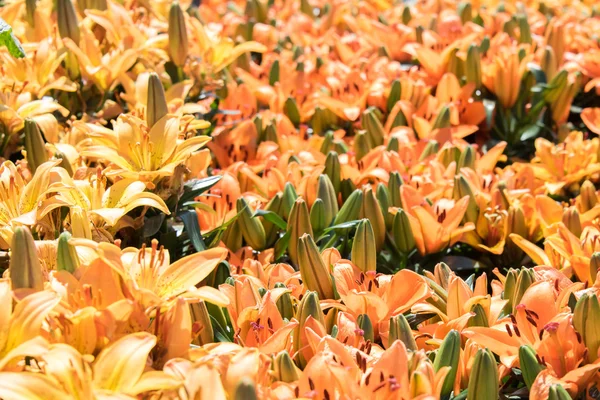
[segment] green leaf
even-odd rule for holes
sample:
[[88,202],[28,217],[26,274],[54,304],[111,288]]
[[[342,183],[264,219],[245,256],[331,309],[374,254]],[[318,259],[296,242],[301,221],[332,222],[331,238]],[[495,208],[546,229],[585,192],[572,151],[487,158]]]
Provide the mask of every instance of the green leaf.
[[185,230],[187,233],[195,250],[198,252],[206,250],[206,246],[202,238],[201,230],[200,228],[196,211],[192,210],[188,210],[180,213],[179,215],[184,225]]
[[291,231],[288,231],[276,242],[274,248],[275,252],[274,256],[276,260],[280,259],[285,253],[288,247],[290,239],[291,239]]
[[14,35],[12,32],[12,27],[5,22],[1,17],[0,20],[0,45],[7,47],[9,52],[13,57],[18,58],[25,58],[25,52],[20,42]]
[[197,179],[187,182],[184,186],[184,192],[180,199],[180,204],[185,204],[208,190],[214,186],[218,182],[222,179],[222,175],[216,175],[201,179]]
[[278,227],[283,230],[287,230],[287,224],[279,215],[272,211],[259,209],[254,213],[253,217],[256,217],[261,216],[266,220],[272,223]]

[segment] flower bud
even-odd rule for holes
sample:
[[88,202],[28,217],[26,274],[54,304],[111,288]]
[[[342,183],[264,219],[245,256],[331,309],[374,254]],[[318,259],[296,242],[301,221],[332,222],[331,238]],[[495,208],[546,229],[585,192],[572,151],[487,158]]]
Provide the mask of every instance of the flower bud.
[[295,267],[299,265],[298,247],[300,237],[305,234],[312,236],[313,232],[308,209],[306,202],[302,198],[298,198],[295,202],[290,214],[287,227],[287,230],[290,235],[290,239],[288,247],[288,253],[291,260]]
[[318,179],[317,190],[317,197],[322,200],[325,208],[325,222],[328,227],[338,213],[339,209],[338,205],[337,196],[331,180],[326,174],[321,174]]
[[412,17],[409,5],[405,5],[402,12],[402,22],[404,25],[408,25],[412,18]]
[[475,314],[474,316],[469,319],[468,327],[489,327],[488,319],[485,310],[481,304],[474,304],[470,311]]
[[282,207],[283,217],[286,221],[289,220],[289,216],[291,211],[298,196],[294,187],[290,182],[287,182],[284,187],[282,198]]
[[280,67],[279,60],[275,60],[272,64],[269,73],[269,85],[273,86],[278,82],[280,81]]
[[600,326],[598,323],[600,316],[600,305],[596,294],[592,293],[584,293],[577,302],[573,314],[573,325],[582,338],[583,342],[586,346],[588,350],[588,362],[593,364],[598,358],[598,351],[600,348]]
[[61,38],[70,38],[75,44],[79,45],[80,41],[80,28],[79,30],[77,15],[73,4],[71,0],[57,0],[56,6],[57,16],[57,22],[59,33]]
[[352,262],[363,272],[376,271],[377,248],[376,247],[375,238],[371,224],[368,219],[363,219],[359,224],[356,231],[353,242],[351,258]]
[[[454,48],[450,50],[447,56],[447,68],[446,66],[448,72],[453,74],[458,77],[462,77],[464,74],[464,68],[465,70],[464,62],[462,58],[458,56],[458,48]],[[448,118],[448,122],[450,121]]]
[[404,210],[398,209],[393,221],[392,231],[394,242],[397,248],[402,254],[407,255],[411,253],[416,246],[416,244],[408,216]]
[[240,213],[237,221],[241,230],[243,237],[247,244],[255,250],[263,250],[266,246],[266,234],[264,228],[259,219],[253,216],[254,211],[244,198],[238,198],[236,205],[237,212]]
[[452,162],[458,163],[461,155],[460,151],[457,147],[453,146],[444,146],[438,154],[438,158],[441,163],[447,168]]
[[400,147],[399,141],[397,137],[394,136],[390,137],[390,138],[386,147],[386,150],[392,152],[390,151],[398,152]]
[[181,8],[178,2],[172,2],[170,10],[168,20],[169,55],[174,64],[178,67],[182,67],[185,63],[188,53],[189,46],[184,12]]
[[148,128],[150,128],[163,117],[168,114],[168,108],[164,88],[157,74],[153,72],[149,74],[148,81],[148,86],[146,110],[146,120]]
[[457,170],[460,171],[461,168],[466,168],[475,169],[476,153],[474,148],[472,145],[468,145],[461,153],[457,166]]
[[318,235],[326,228],[329,226],[326,222],[326,212],[324,203],[322,199],[317,198],[313,204],[310,211],[310,221],[314,232]]
[[333,186],[336,195],[340,193],[341,171],[341,167],[339,159],[338,153],[334,151],[330,151],[327,155],[325,162],[325,167],[323,173],[328,176]]
[[323,154],[329,154],[327,153],[331,150],[335,138],[334,137],[333,131],[329,130],[323,135],[323,140],[321,144],[320,151]]
[[423,46],[424,42],[423,36],[425,29],[422,25],[418,25],[415,29],[415,42]]
[[511,206],[508,212],[507,225],[508,223],[508,232],[517,234],[525,238],[528,237],[528,230],[526,222],[524,213],[521,207],[517,206]]
[[357,319],[358,328],[362,331],[362,335],[365,341],[374,342],[374,331],[372,323],[368,315],[366,314],[360,314]]
[[214,287],[212,288],[218,289],[219,285],[224,284],[231,275],[231,268],[229,263],[225,259],[217,264],[216,268],[210,273],[205,282],[207,286]]
[[74,206],[70,208],[69,214],[70,216],[71,233],[75,238],[79,238],[92,239],[92,235],[90,226],[90,222],[86,210],[85,210],[78,206]]
[[352,193],[346,200],[343,204],[334,220],[334,225],[355,220],[359,218],[363,201],[363,192],[359,189],[355,189]]
[[470,2],[460,2],[458,6],[458,14],[460,17],[461,21],[463,25],[472,20],[472,12],[473,14],[472,6]]
[[377,199],[372,189],[370,188],[365,190],[361,209],[359,214],[359,218],[365,218],[369,220],[373,229],[376,246],[378,251],[382,249],[385,240],[386,230],[385,220]]
[[526,14],[521,14],[517,15],[517,20],[520,34],[519,39],[519,44],[532,44],[532,39],[531,30]]
[[480,349],[476,354],[471,370],[469,378],[467,400],[486,399],[499,399],[498,376],[498,371],[496,362],[491,352],[486,349]]
[[296,363],[302,370],[306,365],[307,361],[302,350],[305,346],[309,346],[306,339],[305,326],[306,321],[310,316],[317,322],[324,326],[324,316],[320,306],[318,295],[315,292],[307,291],[301,301],[296,314],[296,318],[299,323],[292,333],[293,341],[293,347],[292,345],[293,354],[297,354],[296,359]]
[[538,357],[534,349],[529,345],[522,345],[519,349],[519,359],[521,370],[525,384],[529,390],[534,382],[537,376],[541,371],[545,369],[545,366],[541,365],[538,360]]
[[63,232],[59,237],[58,241],[57,250],[57,270],[62,271],[60,270],[66,271],[70,273],[74,273],[79,267],[80,261],[75,249],[69,242],[71,235],[69,232]]
[[356,186],[351,179],[347,178],[348,179],[343,179],[340,183],[340,192],[342,199],[342,205],[348,200],[351,195],[357,188]]
[[553,384],[555,385],[550,386],[548,394],[548,400],[572,400],[572,398],[562,385],[558,384]]
[[257,400],[258,398],[254,381],[247,377],[243,377],[237,385],[235,389],[235,393],[232,400]]
[[454,177],[454,200],[458,201],[464,197],[469,195],[469,200],[467,208],[463,220],[464,222],[468,222],[477,223],[479,216],[479,209],[474,192],[472,190],[470,185],[464,176],[461,174]]
[[396,104],[401,98],[401,85],[400,81],[397,79],[392,82],[389,94],[387,100],[387,110],[390,111],[393,109]]
[[533,270],[528,268],[523,268],[519,270],[515,285],[514,293],[511,300],[512,306],[513,306],[513,312],[518,304],[519,305],[522,298],[525,292],[535,281],[535,276]]
[[403,184],[403,180],[399,172],[395,171],[389,174],[388,188],[390,196],[391,206],[396,207],[401,207],[402,205],[401,197],[400,192],[400,188]]
[[415,340],[413,334],[411,327],[406,319],[402,313],[397,316],[390,318],[389,334],[388,339],[388,348],[397,340],[401,340],[404,344],[407,350],[416,351],[418,348]]
[[279,143],[279,140],[276,127],[274,124],[270,124],[268,125],[267,125],[264,131],[263,141],[268,141],[273,142],[277,144]]
[[579,199],[579,204],[581,211],[585,213],[593,208],[598,202],[596,191],[594,184],[587,180],[581,185],[578,201]]
[[447,106],[443,106],[440,110],[434,122],[432,129],[438,129],[447,128],[451,127],[451,123],[450,121],[451,115],[450,108]]
[[360,131],[356,133],[354,140],[353,148],[355,156],[357,162],[361,160],[365,155],[369,153],[372,148],[369,138],[368,134]]
[[581,236],[582,230],[581,222],[580,218],[579,213],[575,207],[570,207],[563,209],[562,221],[569,230],[574,235],[579,238]]
[[274,364],[274,371],[276,380],[282,382],[291,383],[297,381],[299,378],[299,371],[289,354],[285,349],[275,357]]
[[590,284],[595,282],[597,277],[598,269],[600,269],[600,252],[594,252],[590,258],[590,280],[591,280]]
[[29,229],[25,227],[19,226],[15,228],[11,243],[11,254],[9,268],[9,274],[13,290],[20,289],[32,289],[35,291],[41,291],[44,287],[44,282],[42,273],[42,269],[33,237]]
[[333,287],[333,281],[329,269],[325,264],[311,235],[305,234],[300,237],[298,245],[298,264],[302,280],[305,286],[308,290],[316,292],[320,299],[334,299],[335,295]]
[[366,130],[370,145],[371,149],[372,148],[383,145],[384,141],[385,133],[382,124],[377,116],[374,108],[370,108],[363,112],[361,121],[362,127]]
[[[289,292],[285,292],[277,300],[276,304],[280,314],[283,319],[291,320],[294,316],[296,311],[295,311],[291,296]],[[279,282],[274,285],[275,288],[286,288],[285,284]]]
[[466,79],[467,83],[474,83],[476,88],[481,88],[482,82],[481,57],[479,47],[474,44],[469,47],[467,53],[465,71]]
[[240,226],[240,222],[237,220],[230,225],[226,228],[222,236],[222,240],[226,247],[233,252],[235,252],[241,248],[243,244],[243,239],[242,232]]
[[386,231],[389,231],[392,227],[393,217],[389,210],[391,200],[390,197],[391,197],[387,187],[383,183],[379,183],[377,186],[376,195],[379,205],[385,221]]
[[26,157],[29,168],[33,175],[38,166],[49,160],[48,159],[48,154],[45,146],[45,142],[37,124],[34,120],[26,118],[24,122],[25,148],[26,152]]
[[192,342],[194,345],[202,346],[214,342],[214,333],[212,327],[209,313],[205,301],[200,301],[198,302],[189,304],[190,313],[192,322],[192,332],[197,335]]
[[461,340],[459,332],[455,330],[451,330],[446,336],[437,352],[434,362],[434,369],[436,373],[443,367],[451,367],[445,379],[441,389],[441,397],[444,398],[449,396],[453,389],[460,359]]
[[284,104],[284,110],[283,108],[284,113],[289,119],[296,128],[300,124],[301,120],[300,112],[296,100],[292,97],[288,97]]
[[424,161],[431,156],[435,155],[438,153],[439,149],[439,143],[435,140],[429,140],[423,151],[420,156],[419,161],[420,162]]
[[35,28],[35,13],[37,6],[37,0],[25,0],[26,16],[25,14],[26,20],[31,28]]

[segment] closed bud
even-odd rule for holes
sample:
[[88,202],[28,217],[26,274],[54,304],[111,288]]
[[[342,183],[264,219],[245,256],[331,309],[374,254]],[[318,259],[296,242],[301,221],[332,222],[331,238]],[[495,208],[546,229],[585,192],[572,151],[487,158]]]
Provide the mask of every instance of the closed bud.
[[80,262],[75,249],[69,242],[71,235],[69,232],[63,232],[59,237],[58,241],[57,250],[57,270],[61,271],[66,271],[70,273],[73,273],[79,268]]
[[192,343],[196,345],[201,346],[214,342],[214,334],[211,323],[210,315],[205,302],[203,300],[199,302],[189,304],[191,320],[192,320],[192,330],[193,334],[198,335],[193,339]]
[[[283,319],[291,320],[295,316],[295,311],[291,296],[289,292],[285,292],[277,300],[276,305],[280,314]],[[286,288],[285,284],[279,282],[274,285],[275,288]]]
[[529,237],[528,236],[528,230],[523,209],[517,206],[511,206],[508,212],[508,216],[507,220],[508,226],[508,232],[517,234],[525,238]]
[[576,303],[573,313],[573,325],[582,338],[583,342],[588,350],[588,362],[593,364],[598,358],[598,351],[600,347],[600,324],[598,324],[600,316],[600,306],[596,293],[590,292],[582,295]]
[[390,138],[386,147],[387,152],[388,151],[391,151],[398,152],[400,147],[398,138],[394,136]]
[[311,235],[305,234],[299,238],[298,249],[298,264],[302,280],[306,288],[317,293],[320,299],[334,299],[335,297],[333,286],[333,280],[328,268],[325,264]]
[[274,124],[269,124],[265,129],[264,131],[264,135],[263,140],[273,142],[277,144],[279,143],[278,135],[276,126]]
[[283,108],[284,113],[289,119],[296,128],[300,124],[301,120],[300,113],[296,100],[292,97],[288,97],[284,104],[284,110]]
[[222,239],[223,243],[225,244],[227,248],[233,252],[235,252],[241,248],[243,244],[243,239],[242,232],[240,226],[240,222],[237,220],[230,225],[226,228],[223,234]]
[[71,233],[75,238],[79,238],[92,239],[92,232],[91,234],[90,222],[86,210],[78,206],[75,206],[70,208],[69,212],[70,218]]
[[358,327],[362,332],[361,332],[364,339],[366,341],[374,342],[374,329],[371,320],[367,314],[360,314],[357,319],[357,323]]
[[471,312],[476,314],[469,319],[468,327],[489,327],[489,322],[484,308],[480,304],[476,304],[471,307]]
[[390,205],[391,201],[390,194],[387,187],[383,183],[379,183],[377,186],[376,195],[379,205],[385,221],[386,231],[389,231],[392,227],[393,217],[389,210]]
[[421,45],[423,45],[424,41],[423,40],[423,34],[425,29],[422,25],[418,25],[415,29],[416,42]]
[[313,7],[310,4],[308,0],[300,0],[300,11],[305,14],[312,18],[314,17],[313,11]]
[[521,14],[517,15],[517,20],[519,28],[520,35],[519,36],[519,43],[524,44],[532,44],[532,39],[530,26],[526,14]]
[[26,16],[26,20],[28,23],[30,27],[35,28],[35,13],[37,5],[37,0],[25,0]]
[[336,192],[330,179],[327,174],[321,174],[318,179],[317,188],[317,197],[323,201],[325,208],[325,222],[328,227],[338,213],[339,210]]
[[369,138],[367,133],[363,132],[357,132],[354,139],[353,148],[355,156],[357,162],[361,160],[372,148],[370,144]]
[[417,351],[417,346],[411,327],[406,319],[403,314],[400,314],[391,318],[390,319],[389,333],[388,340],[388,347],[392,345],[396,340],[401,340],[404,344],[407,350],[413,351]]
[[178,2],[173,2],[170,9],[168,21],[168,37],[169,41],[168,44],[169,54],[173,62],[177,67],[181,67],[184,65],[187,58],[189,46],[184,12],[181,8]]
[[274,371],[276,380],[282,382],[291,383],[297,381],[299,378],[299,371],[289,354],[285,349],[275,357],[274,364]]
[[403,254],[406,255],[410,254],[416,246],[416,244],[408,216],[404,210],[398,209],[393,221],[392,231],[393,235],[394,243],[399,251]]
[[452,162],[457,163],[459,161],[461,154],[460,150],[454,146],[444,146],[438,154],[438,158],[441,163],[447,168]]
[[235,389],[235,393],[232,400],[257,400],[258,398],[254,381],[247,377],[243,377],[237,385]]
[[216,267],[206,279],[206,285],[214,288],[218,289],[219,285],[224,284],[231,275],[231,268],[229,263],[225,259],[224,261],[219,262]]
[[537,355],[534,349],[529,345],[522,345],[519,349],[519,359],[522,375],[525,383],[528,389],[530,389],[539,373],[546,368],[539,363]]
[[363,192],[359,189],[355,189],[349,196],[343,204],[334,220],[334,225],[336,225],[358,219],[360,214],[363,202]]
[[[409,126],[408,121],[404,112],[402,108],[402,103],[397,103],[391,110],[387,120],[389,121],[391,118],[392,122],[388,129],[392,130],[397,127],[402,126]],[[386,126],[387,124],[388,122],[386,122]]]
[[509,300],[505,307],[505,309],[508,314],[512,313],[513,307],[512,301],[516,288],[516,284],[518,276],[517,270],[510,268],[507,273],[505,278],[504,287],[502,298],[505,300]]
[[436,373],[443,367],[449,367],[451,368],[447,374],[441,389],[441,397],[446,398],[449,396],[453,389],[460,359],[461,342],[460,333],[455,330],[451,330],[446,336],[437,352],[434,362],[434,369]]
[[472,145],[468,145],[461,153],[457,167],[459,171],[462,168],[466,168],[475,169],[476,153],[474,148]]
[[326,228],[329,226],[326,222],[326,212],[324,203],[322,199],[317,198],[313,204],[310,211],[310,219],[312,228],[314,232],[318,235]]
[[562,221],[567,228],[577,237],[579,238],[582,232],[582,228],[579,213],[575,207],[569,207],[564,209],[563,210],[563,214]]
[[474,44],[469,47],[467,52],[465,72],[466,78],[467,83],[474,83],[476,88],[481,88],[482,83],[481,57],[479,47]]
[[146,120],[148,128],[152,128],[156,122],[168,114],[168,108],[164,88],[160,79],[156,73],[150,73],[148,80],[148,88],[146,110]]
[[280,65],[279,60],[275,60],[272,64],[270,69],[269,76],[269,84],[274,87],[275,83],[276,83],[280,81]]
[[385,133],[382,125],[376,113],[374,108],[369,108],[363,112],[362,119],[362,126],[366,131],[369,138],[370,143],[373,148],[384,144]]
[[[351,179],[345,179],[341,181],[340,186],[340,192],[342,199],[342,207],[344,206],[343,205],[357,188],[356,186]],[[362,202],[362,197],[361,200]]]
[[479,349],[476,355],[471,370],[469,378],[467,400],[486,399],[499,399],[498,375],[498,371],[496,362],[491,352],[486,349]]
[[437,154],[439,150],[439,144],[437,141],[433,140],[429,140],[423,151],[420,156],[419,161],[420,162],[424,161],[431,156],[433,156]]
[[567,391],[562,385],[558,384],[553,384],[555,385],[550,386],[548,394],[548,400],[572,400],[572,398]]
[[334,151],[330,151],[327,155],[325,162],[325,167],[323,173],[328,176],[333,186],[336,195],[340,192],[341,172],[341,167],[338,154]]
[[44,287],[42,269],[32,234],[28,228],[19,226],[14,229],[11,245],[11,249],[9,269],[9,274],[13,290],[20,289],[32,289],[35,291],[41,291]]
[[535,276],[533,270],[528,268],[523,268],[519,270],[515,285],[514,293],[511,302],[513,305],[513,311],[520,302],[525,292],[535,281]]
[[590,210],[595,207],[598,202],[598,199],[596,193],[596,189],[593,183],[587,180],[581,185],[578,201],[579,199],[579,206],[582,212],[586,212]]
[[470,2],[460,2],[458,6],[458,14],[460,17],[461,21],[463,25],[472,20],[472,6]]
[[57,0],[56,6],[57,16],[57,22],[59,33],[62,38],[70,38],[75,44],[79,45],[80,39],[80,28],[79,30],[77,15],[75,9],[71,0]]
[[403,184],[403,180],[399,172],[395,171],[389,174],[389,178],[388,185],[389,195],[390,193],[391,206],[396,207],[401,207],[402,205],[401,197],[400,192],[400,188]]
[[478,207],[475,195],[470,185],[464,176],[461,174],[454,177],[454,200],[458,201],[464,197],[469,195],[469,200],[467,210],[462,221],[467,222],[477,223],[479,215],[479,207]]
[[411,13],[410,8],[407,4],[406,6],[404,6],[402,14],[402,23],[405,25],[409,25],[407,24],[411,21],[412,17]]
[[390,111],[393,109],[396,104],[401,98],[401,85],[400,81],[396,79],[392,82],[389,94],[387,100],[387,110]]
[[363,272],[376,271],[377,248],[375,241],[375,236],[373,232],[372,225],[368,219],[363,219],[359,224],[357,228],[352,247],[351,261]]
[[254,23],[265,23],[267,20],[267,8],[263,1],[259,0],[250,0],[246,2],[245,15]]
[[45,162],[48,161],[48,154],[45,146],[45,142],[41,132],[37,124],[34,120],[26,118],[24,122],[25,148],[26,152],[26,157],[29,168],[33,175],[38,167]]
[[259,219],[253,216],[254,211],[244,198],[238,198],[236,205],[237,212],[240,213],[237,222],[239,222],[239,228],[241,229],[242,235],[247,244],[255,250],[263,250],[266,246],[266,234],[263,226]]
[[590,258],[590,284],[595,283],[597,276],[598,270],[600,267],[600,252],[594,252]]
[[329,130],[324,135],[320,150],[321,153],[326,154],[329,152],[332,147],[334,140],[334,136],[333,131]]
[[282,203],[281,207],[282,211],[282,216],[286,221],[289,219],[289,215],[294,204],[298,196],[294,187],[290,182],[287,182],[284,187],[282,198]]
[[568,73],[566,69],[562,69],[549,81],[548,88],[544,92],[544,98],[546,102],[551,103],[555,103],[560,97],[561,93],[565,91],[568,81]]
[[298,253],[299,239],[305,234],[312,236],[313,234],[312,226],[310,220],[310,216],[306,202],[302,198],[298,198],[295,202],[288,221],[287,230],[290,235],[290,239],[288,249],[288,253],[291,260],[295,266],[299,266],[299,258]]
[[[465,68],[463,59],[458,55],[458,49],[454,47],[449,53],[447,57],[447,71],[453,74],[460,79],[465,75],[464,70]],[[449,118],[448,121],[449,123]]]
[[386,226],[384,217],[374,192],[370,187],[364,191],[362,207],[360,211],[359,218],[367,218],[371,223],[374,234],[375,241],[378,252],[382,249],[384,244],[386,233]]
[[325,326],[323,313],[320,306],[319,298],[316,292],[307,291],[303,297],[298,307],[296,318],[299,323],[292,333],[293,339],[293,347],[292,345],[293,354],[297,354],[296,359],[296,363],[301,369],[305,367],[307,362],[302,350],[309,345],[306,338],[305,327],[306,320],[311,317],[317,322],[324,326]]
[[451,115],[449,106],[443,106],[440,110],[434,122],[432,129],[437,129],[448,128],[451,126],[450,119]]

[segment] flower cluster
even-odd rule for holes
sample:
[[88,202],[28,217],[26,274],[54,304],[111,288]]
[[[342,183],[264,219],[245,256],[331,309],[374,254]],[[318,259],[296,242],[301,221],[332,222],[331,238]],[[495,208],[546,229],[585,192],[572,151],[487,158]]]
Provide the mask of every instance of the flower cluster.
[[600,9],[593,1],[547,0],[512,1],[270,0],[194,1],[130,0],[0,0],[0,365],[0,398],[5,399],[466,399],[588,399],[600,397],[600,138],[600,21]]

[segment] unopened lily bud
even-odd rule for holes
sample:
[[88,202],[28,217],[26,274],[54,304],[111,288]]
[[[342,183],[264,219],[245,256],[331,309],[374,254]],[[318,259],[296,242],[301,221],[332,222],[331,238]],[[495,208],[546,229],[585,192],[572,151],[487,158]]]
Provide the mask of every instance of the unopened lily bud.
[[[295,316],[295,311],[291,296],[289,292],[285,292],[277,300],[276,305],[280,314],[283,319],[291,320]],[[279,282],[274,285],[275,288],[286,288],[285,284]]]
[[276,380],[282,382],[291,383],[297,381],[299,378],[299,371],[288,352],[284,350],[275,356],[274,365],[274,369]]
[[458,14],[460,17],[461,21],[463,25],[472,20],[472,12],[473,12],[471,3],[469,2],[460,2],[458,6]]
[[148,88],[146,110],[146,120],[148,128],[151,128],[155,123],[168,114],[168,108],[164,88],[160,79],[156,73],[150,73],[148,80]]
[[226,228],[224,234],[223,232],[222,240],[226,247],[232,251],[235,252],[241,248],[243,244],[243,239],[242,232],[240,226],[240,222],[237,220],[230,225]]
[[361,124],[364,130],[365,128],[372,148],[383,145],[384,141],[385,133],[382,125],[379,119],[376,114],[375,109],[370,108],[363,112]]
[[308,0],[301,0],[300,3],[300,11],[305,14],[312,18],[314,17],[313,10],[313,8]]
[[475,314],[474,316],[469,319],[468,327],[489,327],[489,322],[484,308],[479,304],[474,304],[470,311]]
[[264,133],[264,141],[268,141],[273,142],[278,144],[279,140],[276,127],[274,124],[270,124],[265,128]]
[[475,168],[476,153],[474,147],[469,144],[461,153],[460,157],[458,162],[457,169],[460,170],[460,168],[469,168],[474,170]]
[[92,239],[92,235],[91,231],[89,218],[85,210],[78,206],[73,206],[75,207],[71,207],[69,212],[70,218],[71,232],[74,237],[79,238]]
[[26,12],[26,20],[28,23],[30,27],[35,28],[35,13],[37,5],[37,0],[25,0]]
[[520,34],[519,39],[519,43],[524,44],[531,44],[532,42],[531,29],[526,14],[521,14],[517,16],[517,20]]
[[457,147],[453,146],[444,146],[438,155],[438,158],[443,165],[447,167],[453,162],[458,163],[461,155],[460,151]]
[[451,73],[460,78],[464,75],[464,68],[465,70],[464,62],[462,58],[458,56],[458,49],[454,47],[450,52],[447,57],[447,70]]
[[355,189],[352,193],[346,200],[343,204],[334,220],[334,225],[337,225],[346,222],[352,221],[358,219],[362,207],[363,201],[363,192],[359,189]]
[[13,290],[20,289],[32,289],[36,291],[41,291],[44,287],[42,269],[33,237],[28,228],[19,226],[15,228],[11,243],[11,254],[9,268],[9,274]]
[[325,133],[320,149],[320,153],[326,154],[331,150],[335,138],[334,137],[333,131],[330,130]]
[[396,79],[392,82],[389,94],[387,100],[387,111],[391,111],[396,104],[401,98],[401,85],[400,81]]
[[364,132],[358,132],[355,136],[353,145],[353,149],[355,153],[356,161],[360,161],[372,148],[369,141],[368,134]]
[[389,333],[388,340],[388,347],[392,345],[396,340],[401,340],[404,344],[407,349],[413,351],[417,351],[418,348],[411,328],[409,324],[404,315],[400,314],[390,319]]
[[541,371],[545,369],[545,366],[541,365],[538,360],[538,357],[534,349],[529,345],[522,345],[519,349],[519,361],[524,381],[528,389],[530,389],[534,382],[537,376]]
[[197,335],[192,343],[196,345],[201,346],[214,342],[214,334],[211,323],[210,315],[205,302],[201,301],[199,302],[189,304],[190,314],[192,320],[193,332]]
[[425,29],[422,25],[418,25],[415,29],[415,32],[416,42],[420,44],[421,45],[423,45],[424,41],[423,38],[423,34]]
[[600,304],[595,293],[591,292],[582,295],[577,302],[573,314],[573,325],[582,338],[583,342],[588,350],[588,362],[593,364],[598,358],[598,352],[600,348],[600,326],[598,323],[600,316]]
[[480,54],[484,55],[485,54],[486,54],[489,49],[491,45],[491,41],[489,37],[490,36],[485,36],[481,42],[480,46],[479,47]]
[[402,14],[402,23],[405,25],[409,25],[407,24],[411,21],[412,17],[411,13],[410,8],[407,4],[406,6],[404,6]]
[[596,189],[593,183],[587,180],[581,185],[578,201],[579,199],[579,204],[581,211],[585,213],[593,208],[598,203],[598,199],[596,193]]
[[243,377],[237,385],[235,389],[235,393],[232,400],[257,400],[258,398],[254,381],[247,377]]
[[240,213],[238,220],[242,235],[247,244],[256,250],[261,250],[265,248],[266,244],[266,234],[264,228],[259,219],[253,216],[254,211],[244,198],[238,198],[236,205],[237,212]]
[[25,147],[28,165],[32,173],[34,173],[38,166],[49,160],[48,159],[48,154],[45,146],[45,142],[41,132],[36,122],[31,119],[25,119],[24,124]]
[[365,341],[374,342],[374,331],[372,323],[368,315],[366,314],[362,314],[357,317],[357,322],[358,328],[362,331],[362,335]]
[[416,244],[408,216],[404,210],[399,209],[394,217],[392,231],[395,245],[402,254],[407,255],[416,247]]
[[385,221],[386,231],[390,230],[392,226],[393,221],[393,217],[389,210],[390,205],[391,201],[391,197],[388,189],[382,182],[377,185],[376,195],[379,205]]
[[290,239],[288,249],[288,253],[291,260],[295,266],[299,266],[299,257],[298,253],[299,239],[305,234],[312,236],[313,234],[312,226],[310,220],[310,216],[306,202],[302,198],[298,198],[295,202],[288,220],[287,230],[290,235]]
[[452,392],[460,358],[461,340],[459,331],[451,330],[446,336],[437,352],[434,362],[434,369],[437,373],[442,367],[449,367],[451,368],[447,374],[441,389],[441,397],[444,398],[448,396]]
[[334,189],[336,196],[340,191],[341,171],[341,167],[339,159],[338,153],[334,151],[330,151],[327,155],[325,162],[325,167],[323,173],[329,177]]
[[322,199],[317,198],[313,204],[310,211],[310,219],[313,230],[318,235],[326,228],[329,226],[326,222],[326,212],[324,203]]
[[371,188],[364,190],[362,206],[360,212],[359,217],[368,219],[371,223],[376,244],[378,251],[382,249],[385,241],[386,229],[385,219],[374,192]]
[[[340,192],[342,199],[342,206],[349,199],[352,194],[357,188],[356,186],[351,179],[347,178],[348,179],[343,179],[340,184]],[[362,197],[361,200],[362,202]]]
[[284,110],[283,108],[284,113],[289,119],[296,128],[300,124],[301,120],[300,113],[296,100],[292,97],[288,97],[284,104]]
[[398,138],[396,137],[391,137],[389,140],[387,145],[386,148],[387,151],[393,151],[398,152],[400,147]]
[[294,187],[290,182],[287,182],[284,187],[282,198],[282,209],[283,215],[282,215],[285,220],[289,220],[289,215],[294,204],[298,196]]
[[469,200],[466,212],[463,220],[467,222],[477,223],[479,216],[479,207],[478,207],[475,195],[470,185],[464,176],[461,174],[454,177],[454,200],[457,201],[465,197],[465,196],[469,196]]
[[312,317],[317,322],[324,326],[324,316],[320,306],[319,298],[316,292],[307,291],[303,297],[300,303],[296,314],[296,318],[299,323],[292,333],[293,339],[293,344],[292,349],[294,354],[297,354],[296,359],[296,364],[301,368],[305,368],[307,361],[301,349],[309,346],[307,342],[305,331],[305,325],[307,318]]
[[591,257],[590,260],[590,278],[591,282],[589,283],[594,283],[596,280],[598,271],[600,268],[600,252],[594,252]]
[[231,266],[226,260],[222,260],[224,261],[219,262],[216,267],[206,279],[206,285],[214,288],[218,289],[219,285],[224,284],[231,275]]
[[280,67],[279,60],[275,60],[272,64],[269,73],[269,85],[274,86],[280,79]]
[[525,292],[535,281],[535,276],[533,270],[528,268],[523,268],[519,270],[515,285],[514,293],[512,297],[511,302],[513,306],[513,311],[520,302]]
[[451,126],[450,119],[451,115],[449,106],[443,106],[440,110],[434,122],[432,129],[437,129],[448,128]]
[[187,58],[189,46],[184,12],[181,8],[178,2],[173,2],[170,9],[168,23],[169,52],[171,59],[176,66],[181,67],[184,65]]
[[558,384],[553,384],[555,385],[550,386],[548,394],[548,400],[572,400],[572,398],[567,391],[562,385]]
[[333,287],[333,280],[328,268],[325,264],[311,235],[305,234],[300,237],[298,245],[298,264],[302,280],[306,288],[317,293],[320,299],[334,299],[335,295]]
[[325,209],[325,222],[328,227],[338,213],[339,209],[338,205],[337,196],[332,182],[326,173],[319,176],[317,186],[317,197],[323,201]]
[[351,260],[362,272],[376,271],[377,248],[371,222],[367,219],[363,219],[359,224],[353,242]]
[[423,151],[421,155],[420,154],[419,162],[421,162],[425,160],[431,156],[437,154],[439,150],[439,144],[437,141],[433,140],[429,140]]
[[466,79],[467,83],[474,83],[476,88],[480,88],[482,83],[481,58],[479,47],[474,44],[469,47],[467,54],[465,70]]
[[70,273],[74,273],[79,267],[80,261],[75,249],[69,242],[71,235],[69,232],[63,232],[59,237],[58,241],[57,250],[57,270],[62,271],[60,270],[66,271]]
[[550,80],[548,85],[549,89],[544,92],[544,98],[547,102],[552,104],[558,100],[560,96],[561,92],[565,91],[568,81],[568,70],[562,69]]
[[545,37],[546,41],[546,45],[552,47],[556,55],[557,62],[560,66],[562,63],[565,50],[565,24],[558,22],[554,19],[548,25],[546,29],[546,33]]
[[503,300],[508,300],[508,302],[505,307],[506,307],[507,313],[511,313],[513,309],[512,299],[513,299],[516,288],[516,284],[518,276],[517,270],[510,268],[507,273],[504,284],[504,290],[502,296]]
[[57,0],[56,6],[57,16],[57,22],[59,33],[62,38],[70,38],[74,43],[78,45],[80,41],[80,28],[79,30],[77,15],[73,4],[71,0]]
[[528,235],[528,230],[526,222],[524,213],[521,207],[515,206],[511,206],[508,212],[507,224],[508,222],[508,232],[517,234],[521,236],[526,238]]
[[400,192],[400,188],[404,182],[400,174],[396,171],[390,173],[388,184],[388,189],[390,194],[391,206],[396,207],[401,207],[402,205],[401,197]]
[[582,229],[581,222],[579,213],[575,207],[568,207],[563,210],[563,214],[562,221],[569,230],[577,237],[581,237]]
[[479,349],[476,355],[471,370],[469,378],[467,400],[486,399],[495,399],[499,398],[498,376],[498,371],[496,362],[491,352],[486,349]]

